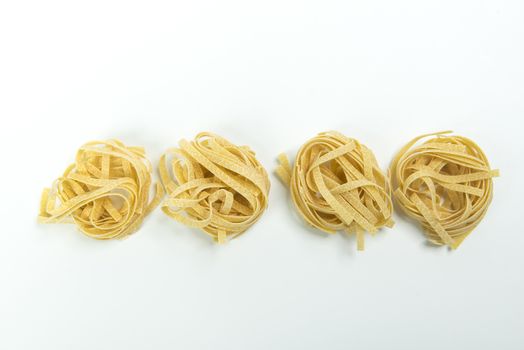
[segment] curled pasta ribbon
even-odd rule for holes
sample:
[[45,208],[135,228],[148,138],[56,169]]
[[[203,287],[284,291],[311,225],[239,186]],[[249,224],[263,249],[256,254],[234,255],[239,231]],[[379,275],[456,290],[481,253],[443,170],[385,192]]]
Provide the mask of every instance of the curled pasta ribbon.
[[248,146],[238,146],[215,134],[204,132],[198,134],[193,141],[180,140],[178,148],[171,148],[161,158],[159,168],[161,179],[168,195],[162,206],[162,210],[169,216],[190,227],[200,228],[217,242],[222,243],[243,233],[259,219],[267,206],[270,182],[266,171],[256,158],[254,153]]
[[140,147],[128,147],[116,139],[106,141],[95,141],[84,144],[77,152],[75,163],[69,166],[61,177],[57,179],[51,188],[44,189],[41,200],[41,205],[39,219],[40,223],[59,223],[64,222],[75,223],[82,232],[90,237],[101,240],[117,238],[123,238],[136,231],[147,214],[158,205],[164,193],[162,187],[157,182],[155,197],[149,202],[152,168],[150,163],[145,157],[145,150]]
[[394,223],[392,219],[392,204],[387,178],[380,169],[372,152],[357,141],[334,131],[319,134],[305,143],[299,150],[293,169],[285,155],[281,154],[278,158],[280,164],[276,171],[278,175],[290,188],[293,201],[300,214],[311,226],[328,233],[335,233],[341,230],[357,235],[357,250],[364,250],[364,232],[374,233],[383,226],[392,227]]
[[[457,248],[480,222],[486,213],[492,199],[493,177],[499,176],[499,170],[492,170],[485,155],[478,145],[465,137],[457,136],[446,136],[452,131],[446,131],[418,136],[402,148],[392,162],[391,169],[392,182],[394,186],[394,195],[406,214],[421,224],[429,241],[437,245],[447,245],[453,249]],[[415,145],[420,139],[434,136],[421,144]]]

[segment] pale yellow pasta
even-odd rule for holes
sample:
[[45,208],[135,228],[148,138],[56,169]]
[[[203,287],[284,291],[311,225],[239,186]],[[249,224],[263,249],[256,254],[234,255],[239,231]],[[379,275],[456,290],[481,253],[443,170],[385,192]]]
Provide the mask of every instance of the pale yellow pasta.
[[364,250],[364,232],[374,233],[383,226],[392,227],[394,223],[392,219],[392,205],[387,178],[380,169],[372,152],[366,147],[357,141],[334,131],[319,134],[305,143],[298,152],[294,166],[291,166],[286,156],[281,154],[278,159],[280,164],[277,169],[277,173],[284,183],[290,187],[292,198],[298,211],[308,224],[327,233],[335,233],[342,230],[357,235],[357,246],[359,250]]
[[150,193],[152,168],[150,163],[145,157],[145,150],[140,147],[128,147],[116,139],[106,141],[95,141],[84,144],[77,152],[75,163],[71,164],[60,178],[56,180],[51,188],[44,189],[41,200],[39,223],[75,223],[82,232],[90,237],[101,240],[117,238],[123,238],[136,231],[147,214],[158,205],[163,195],[163,190],[160,184],[156,183],[156,192],[153,199],[149,201]]
[[[463,136],[447,135],[450,131],[431,134],[423,135],[414,139],[402,148],[394,159],[390,170],[395,197],[405,213],[420,223],[429,241],[437,245],[447,245],[453,249],[457,248],[480,222],[486,213],[492,199],[493,177],[499,176],[499,170],[492,170],[485,155],[478,145]],[[420,140],[429,137],[426,141],[417,145]]]
[[222,243],[243,233],[259,219],[267,206],[270,182],[266,171],[256,158],[254,153],[248,146],[238,146],[215,134],[204,132],[198,134],[193,141],[180,140],[178,148],[171,148],[161,158],[159,167],[161,179],[168,195],[162,206],[162,210],[172,218],[190,227],[200,228],[217,242]]

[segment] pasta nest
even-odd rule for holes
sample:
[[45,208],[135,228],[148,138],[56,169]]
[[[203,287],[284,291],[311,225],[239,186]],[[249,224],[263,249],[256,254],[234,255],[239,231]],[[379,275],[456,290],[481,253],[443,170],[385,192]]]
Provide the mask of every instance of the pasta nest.
[[123,238],[136,231],[147,214],[158,205],[163,194],[162,187],[156,183],[156,193],[151,201],[149,201],[152,169],[150,162],[145,158],[145,150],[141,147],[130,147],[117,140],[87,142],[78,150],[75,162],[68,167],[60,178],[56,180],[51,188],[44,189],[41,200],[39,222],[46,223],[71,222],[76,224],[82,233],[90,237],[101,240],[117,238]]
[[159,169],[162,182],[168,195],[162,206],[162,210],[172,218],[190,227],[200,228],[217,242],[222,243],[243,233],[260,218],[267,206],[270,183],[267,173],[255,156],[254,152],[247,146],[238,146],[217,135],[207,132],[197,134],[194,141],[181,140],[178,148],[171,148],[161,157]]
[[[394,186],[394,195],[404,212],[421,224],[429,241],[437,245],[447,245],[453,249],[457,248],[468,235],[480,222],[485,215],[492,199],[493,183],[492,178],[500,175],[498,170],[491,170],[488,160],[479,146],[472,141],[462,136],[446,136],[450,131],[436,133],[419,136],[411,141],[401,149],[393,161],[391,167],[392,182]],[[415,145],[420,139],[432,137],[421,144]]]
[[330,131],[319,134],[305,143],[298,152],[293,169],[284,153],[279,156],[279,165],[277,173],[284,183],[290,187],[292,199],[298,211],[308,224],[327,233],[334,233],[341,230],[357,234],[357,246],[360,251],[364,249],[364,232],[374,233],[383,226],[392,227],[394,223],[392,219],[392,203],[389,191],[388,179],[380,169],[372,152],[366,147],[357,141],[334,131]]

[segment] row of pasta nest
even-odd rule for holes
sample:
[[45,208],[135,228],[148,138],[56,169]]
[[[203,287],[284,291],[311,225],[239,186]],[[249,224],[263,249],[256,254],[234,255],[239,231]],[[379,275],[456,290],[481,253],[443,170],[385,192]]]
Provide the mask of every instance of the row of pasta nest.
[[[492,170],[483,151],[471,140],[445,132],[423,135],[412,140],[401,149],[394,159],[387,176],[379,167],[372,151],[356,140],[334,131],[319,133],[300,147],[293,166],[283,153],[278,158],[277,175],[289,189],[294,205],[307,224],[326,233],[344,232],[356,235],[358,250],[364,250],[364,233],[375,234],[380,228],[393,226],[393,197],[406,215],[419,222],[430,243],[456,248],[479,223],[486,213],[492,198],[493,185],[492,178],[498,176],[498,170]],[[213,133],[199,133],[192,141],[181,140],[178,147],[169,149],[161,158],[158,170],[162,184],[153,184],[152,175],[153,168],[142,147],[128,146],[117,140],[87,142],[77,152],[75,160],[51,186],[42,193],[39,221],[43,223],[73,223],[87,236],[102,240],[127,237],[138,229],[146,216],[160,203],[164,213],[185,225],[201,229],[220,244],[243,233],[258,221],[267,207],[270,184],[268,174],[249,147],[236,145]]]

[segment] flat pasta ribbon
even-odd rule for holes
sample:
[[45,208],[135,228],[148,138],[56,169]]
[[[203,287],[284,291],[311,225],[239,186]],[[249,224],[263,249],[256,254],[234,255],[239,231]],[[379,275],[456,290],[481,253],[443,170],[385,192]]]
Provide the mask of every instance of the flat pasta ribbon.
[[[404,146],[393,160],[390,170],[394,187],[394,195],[405,213],[420,223],[429,241],[437,245],[447,245],[453,249],[457,248],[479,223],[485,215],[492,198],[493,183],[492,178],[500,175],[498,170],[492,170],[485,155],[478,145],[463,136],[446,136],[452,131],[445,131],[417,137]],[[416,145],[419,140],[431,137],[423,143]]]
[[267,207],[270,182],[266,171],[256,158],[254,153],[248,146],[238,146],[217,135],[207,132],[202,132],[197,135],[193,141],[180,140],[178,148],[171,148],[161,158],[159,168],[161,179],[168,195],[162,206],[162,210],[172,218],[190,227],[200,228],[217,242],[222,243],[243,233],[259,219]]
[[334,131],[330,131],[319,134],[305,143],[298,152],[293,169],[285,155],[281,154],[278,158],[280,164],[276,171],[284,183],[290,187],[292,198],[299,213],[311,226],[328,233],[335,233],[342,230],[357,235],[357,250],[364,250],[364,232],[374,233],[383,226],[392,227],[394,223],[392,219],[392,204],[387,177],[381,171],[373,154],[369,149],[357,141]]
[[61,177],[56,180],[51,188],[44,189],[41,199],[39,222],[44,223],[75,223],[83,234],[96,239],[103,240],[117,238],[123,238],[136,231],[147,214],[158,205],[164,193],[162,187],[157,182],[155,197],[149,202],[152,168],[150,163],[145,157],[145,150],[141,147],[130,147],[117,140],[87,142],[78,150],[75,162],[69,166]]

